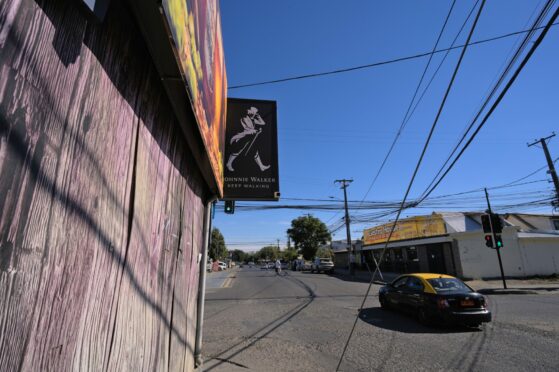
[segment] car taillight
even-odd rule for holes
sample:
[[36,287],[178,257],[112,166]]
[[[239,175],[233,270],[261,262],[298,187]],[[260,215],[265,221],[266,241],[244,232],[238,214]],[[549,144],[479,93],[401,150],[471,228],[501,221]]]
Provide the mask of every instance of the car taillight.
[[488,303],[486,298],[485,297],[481,297],[480,300],[480,304],[482,308],[486,308],[488,307]]
[[451,307],[450,306],[447,300],[443,298],[439,298],[441,299],[438,299],[437,304],[438,309],[445,309],[449,307]]

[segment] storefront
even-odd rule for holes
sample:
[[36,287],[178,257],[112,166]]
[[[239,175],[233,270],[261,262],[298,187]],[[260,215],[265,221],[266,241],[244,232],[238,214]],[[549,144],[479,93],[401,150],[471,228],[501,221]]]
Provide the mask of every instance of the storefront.
[[[495,250],[485,246],[484,236],[481,227],[481,213],[469,212],[452,212],[413,217],[399,221],[395,228],[389,243],[385,244],[392,227],[390,223],[364,230],[364,245],[362,249],[362,257],[372,270],[378,265],[382,271],[398,273],[425,272],[446,274],[466,278],[496,278],[500,274]],[[502,260],[506,277],[524,277],[534,275],[551,275],[559,273],[559,232],[555,223],[557,219],[553,216],[541,215],[508,214],[501,216],[504,227],[502,234],[504,246],[501,250]]]

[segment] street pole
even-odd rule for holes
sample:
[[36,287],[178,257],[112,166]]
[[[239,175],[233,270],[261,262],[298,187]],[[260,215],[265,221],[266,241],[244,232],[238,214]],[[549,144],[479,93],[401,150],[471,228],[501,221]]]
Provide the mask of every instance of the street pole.
[[339,180],[336,180],[335,183],[340,183],[342,188],[344,192],[344,196],[345,218],[346,230],[348,249],[348,265],[350,274],[353,278],[355,271],[355,265],[354,261],[355,253],[354,247],[353,247],[351,242],[350,223],[347,200],[347,193],[346,189],[353,180],[351,179],[343,179]]
[[491,219],[492,212],[488,195],[487,188],[484,188],[487,202],[489,216],[490,216],[489,220],[490,224],[493,243],[497,252],[498,261],[500,269],[501,276],[503,283],[504,289],[507,289],[507,285],[505,279],[503,267],[500,253],[500,249],[497,245],[497,241],[492,222],[492,217]]
[[551,175],[555,188],[556,196],[554,204],[555,207],[559,207],[559,179],[556,172],[553,161],[549,152],[546,141],[551,138],[557,135],[553,132],[550,136],[536,140],[532,143],[527,145],[530,147],[538,143],[539,142],[542,146],[548,164],[549,170],[549,174]]

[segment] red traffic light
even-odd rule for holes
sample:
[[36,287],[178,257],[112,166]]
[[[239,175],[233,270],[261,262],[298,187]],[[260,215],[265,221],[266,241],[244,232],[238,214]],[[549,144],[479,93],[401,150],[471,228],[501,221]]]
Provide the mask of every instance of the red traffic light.
[[491,235],[485,235],[485,245],[490,248],[494,248],[493,243],[493,239]]

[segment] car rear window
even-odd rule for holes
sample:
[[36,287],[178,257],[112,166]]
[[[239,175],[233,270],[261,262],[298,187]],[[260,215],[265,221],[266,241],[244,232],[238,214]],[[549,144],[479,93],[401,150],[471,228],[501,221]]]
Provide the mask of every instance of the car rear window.
[[465,284],[461,280],[454,278],[435,278],[433,279],[428,279],[428,281],[433,287],[437,293],[458,293],[471,292],[472,290]]
[[333,262],[329,259],[320,259],[320,262],[323,263],[330,263]]

